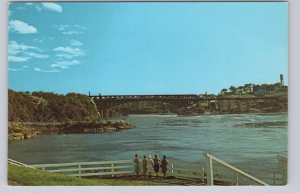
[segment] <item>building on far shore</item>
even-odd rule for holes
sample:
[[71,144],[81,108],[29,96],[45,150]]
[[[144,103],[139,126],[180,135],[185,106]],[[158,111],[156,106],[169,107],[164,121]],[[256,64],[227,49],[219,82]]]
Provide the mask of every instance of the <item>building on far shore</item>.
[[236,87],[232,86],[228,89],[225,88],[221,90],[220,95],[229,95],[244,94],[248,94],[257,96],[261,96],[270,95],[276,93],[283,92],[287,92],[288,88],[287,86],[284,86],[284,78],[282,74],[280,74],[280,81],[274,84],[266,84],[256,85],[251,83]]
[[283,86],[284,86],[284,81],[283,74],[280,74],[280,85]]

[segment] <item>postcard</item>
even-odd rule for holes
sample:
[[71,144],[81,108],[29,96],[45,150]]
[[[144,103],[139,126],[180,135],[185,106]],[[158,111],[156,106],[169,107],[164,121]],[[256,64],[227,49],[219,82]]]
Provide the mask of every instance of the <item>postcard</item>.
[[8,9],[8,184],[12,186],[47,186],[51,185],[66,186],[251,186],[287,185],[288,147],[288,2],[10,2]]

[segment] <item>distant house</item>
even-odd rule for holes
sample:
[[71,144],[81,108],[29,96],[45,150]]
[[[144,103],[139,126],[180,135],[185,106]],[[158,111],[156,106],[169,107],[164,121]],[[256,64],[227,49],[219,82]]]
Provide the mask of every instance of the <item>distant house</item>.
[[288,89],[287,86],[284,86],[284,79],[282,73],[280,76],[280,82],[278,82],[274,84],[267,84],[255,85],[251,83],[246,84],[243,86],[238,86],[240,87],[231,86],[228,91],[228,89],[222,89],[220,93],[222,95],[226,95],[245,94],[252,94],[258,96],[262,96],[272,94],[276,92],[287,92]]
[[237,93],[241,94],[245,93],[244,88],[244,86],[239,86],[236,91]]
[[254,95],[257,96],[263,96],[268,95],[273,93],[273,91],[269,91],[265,88],[260,88],[262,89],[259,89],[253,92]]
[[254,85],[252,84],[245,84],[244,87],[244,92],[248,94],[249,94],[253,93],[253,89]]
[[224,95],[228,94],[228,89],[222,89],[221,91],[221,95]]

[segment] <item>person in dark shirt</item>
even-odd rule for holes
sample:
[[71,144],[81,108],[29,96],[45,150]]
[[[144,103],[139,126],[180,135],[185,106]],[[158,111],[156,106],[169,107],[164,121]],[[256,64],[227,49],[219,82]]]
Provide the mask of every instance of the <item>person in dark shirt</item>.
[[160,164],[159,166],[160,162],[160,160],[156,154],[154,160],[153,158],[154,166],[154,171],[156,174],[156,178],[158,176],[159,168]]
[[167,168],[168,164],[169,161],[167,160],[165,155],[164,155],[162,160],[161,163],[161,169],[164,177],[166,177]]
[[141,169],[140,166],[139,162],[140,163],[139,159],[137,154],[136,153],[134,161],[135,165],[135,172],[138,177]]

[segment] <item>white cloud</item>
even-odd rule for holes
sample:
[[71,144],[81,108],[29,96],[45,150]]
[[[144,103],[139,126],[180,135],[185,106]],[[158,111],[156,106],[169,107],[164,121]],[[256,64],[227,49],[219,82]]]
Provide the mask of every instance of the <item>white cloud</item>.
[[35,7],[38,12],[41,12],[42,11],[42,7],[38,5],[35,6]]
[[[77,47],[72,47],[68,46],[64,47],[60,46],[53,49],[54,52],[57,52],[56,57],[56,61],[52,64],[51,65],[52,68],[58,68],[65,69],[69,68],[74,65],[80,64],[80,61],[76,60],[76,58],[80,57],[85,55],[85,51]],[[73,40],[70,40],[70,44],[74,46],[79,46],[83,44],[80,41],[71,39]]]
[[70,35],[83,34],[83,32],[72,30],[70,31],[63,31],[62,34],[66,35]]
[[75,28],[83,30],[88,29],[85,27],[77,24],[73,26],[75,27]]
[[83,34],[83,30],[87,29],[86,28],[86,27],[78,25],[59,25],[54,27],[58,28],[56,29],[59,31],[63,34],[66,35],[74,35]]
[[73,40],[70,40],[71,47],[72,46],[82,46],[82,43],[80,41],[72,39]]
[[29,46],[24,44],[20,44],[15,41],[10,41],[8,45],[8,49],[9,53],[11,52],[22,51],[29,50],[30,49],[38,51],[40,51],[42,50],[37,47],[31,46]]
[[59,72],[59,70],[45,70],[38,68],[35,67],[34,70],[38,72],[49,72],[50,73],[55,72]]
[[25,11],[27,9],[24,7],[17,7],[16,9],[18,10]]
[[75,58],[73,56],[69,54],[65,54],[61,53],[62,54],[57,54],[56,57],[61,58],[70,59]]
[[32,52],[25,52],[24,55],[29,56],[33,58],[43,59],[48,58],[50,57],[48,55],[40,54]]
[[[15,41],[10,41],[8,45],[8,61],[15,62],[25,62],[32,58],[43,59],[47,58],[50,56],[43,54],[41,54],[42,50],[37,47],[25,45],[26,44],[20,44]],[[35,52],[40,52],[38,53]]]
[[36,38],[32,40],[35,42],[42,43],[43,41],[43,40]]
[[42,5],[43,7],[52,11],[59,12],[60,14],[63,10],[61,6],[55,3],[42,3]]
[[9,71],[17,71],[24,70],[22,68],[8,68]]
[[60,52],[60,53],[72,55],[73,57],[82,56],[85,54],[84,51],[78,48],[68,47],[57,47],[53,49],[56,52]]
[[8,10],[8,17],[10,17],[13,12],[14,11]]
[[37,29],[35,27],[31,26],[26,23],[19,20],[11,20],[13,21],[9,21],[8,28],[8,29],[12,31],[20,34],[24,34],[37,33]]
[[60,25],[56,26],[58,31],[63,31],[70,27],[69,25]]
[[56,68],[60,68],[64,69],[68,68],[73,65],[79,64],[81,63],[77,60],[73,60],[69,61],[58,61],[51,65],[51,67]]
[[8,61],[15,62],[25,62],[29,60],[30,58],[31,57],[17,56],[9,55],[8,57]]
[[29,68],[29,66],[24,65],[23,68]]

